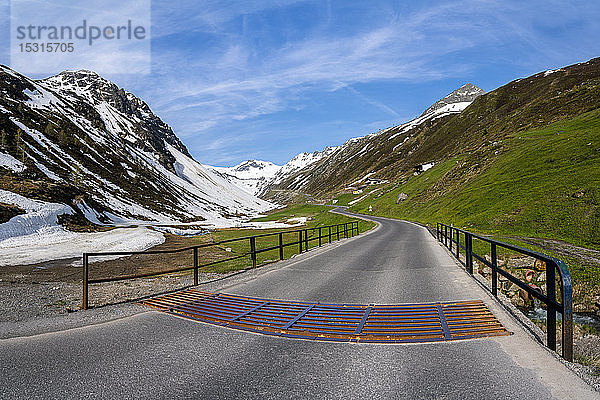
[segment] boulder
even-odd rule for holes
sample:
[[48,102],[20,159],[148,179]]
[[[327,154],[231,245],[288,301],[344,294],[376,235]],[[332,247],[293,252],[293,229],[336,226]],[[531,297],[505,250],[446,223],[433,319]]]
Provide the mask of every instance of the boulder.
[[508,260],[508,262],[507,266],[510,268],[530,268],[530,267],[534,262],[534,258],[528,256],[526,257],[512,258]]
[[525,301],[520,297],[513,297],[515,298],[511,299],[512,302],[515,306],[520,307],[524,307],[525,305]]

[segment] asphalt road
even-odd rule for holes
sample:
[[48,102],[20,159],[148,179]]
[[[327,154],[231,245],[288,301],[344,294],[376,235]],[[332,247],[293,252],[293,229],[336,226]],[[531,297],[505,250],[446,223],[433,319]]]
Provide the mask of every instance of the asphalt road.
[[140,308],[140,313],[125,318],[69,330],[26,337],[0,340],[0,399],[25,398],[112,398],[127,399],[156,398],[229,398],[252,399],[310,398],[321,399],[355,398],[456,399],[501,399],[600,398],[578,377],[535,341],[470,277],[455,262],[424,228],[408,223],[375,218],[382,225],[374,232],[336,244],[230,279],[208,285],[202,289],[243,295],[295,300],[358,303],[390,303],[482,299],[513,335],[501,337],[430,344],[394,345],[316,342],[259,335],[195,322]]

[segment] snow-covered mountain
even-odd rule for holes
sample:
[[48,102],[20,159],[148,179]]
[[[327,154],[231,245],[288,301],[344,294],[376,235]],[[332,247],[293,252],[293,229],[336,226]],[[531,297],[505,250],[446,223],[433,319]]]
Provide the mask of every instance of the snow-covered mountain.
[[307,167],[317,162],[335,151],[337,147],[327,147],[322,151],[316,151],[312,153],[300,153],[294,157],[283,166],[279,166],[267,161],[249,160],[232,167],[208,167],[215,171],[235,185],[257,196],[264,192],[268,187],[278,184],[294,173]]
[[[308,153],[304,152],[299,154],[294,157],[278,170],[271,180],[267,183],[268,185],[281,183],[286,177],[291,175],[295,172],[307,167],[315,163],[333,153],[338,147],[327,147],[322,151],[316,151],[312,153]],[[266,185],[265,185],[260,189],[264,189]]]
[[0,152],[0,188],[30,199],[64,205],[73,210],[72,221],[86,219],[96,224],[165,223],[193,222],[205,226],[231,226],[274,206],[240,189],[224,177],[194,160],[169,126],[153,113],[145,102],[91,71],[67,71],[43,80],[32,80],[4,66],[0,66],[0,125],[2,132]]
[[264,184],[270,181],[282,167],[267,161],[255,160],[248,160],[232,167],[214,167],[206,166],[212,170],[215,171],[232,183],[252,194],[257,195]]

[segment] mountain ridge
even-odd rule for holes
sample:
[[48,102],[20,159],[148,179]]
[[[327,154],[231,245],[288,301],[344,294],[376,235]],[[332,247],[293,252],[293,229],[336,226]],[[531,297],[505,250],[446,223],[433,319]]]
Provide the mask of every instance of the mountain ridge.
[[69,205],[80,223],[110,224],[137,223],[148,221],[171,223],[195,221],[198,225],[215,226],[230,226],[274,206],[241,190],[225,179],[191,158],[187,149],[168,125],[152,112],[145,102],[111,82],[90,71],[69,71],[41,80],[32,80],[5,66],[0,66],[0,125],[2,129],[0,176],[0,190],[7,190],[31,198]]
[[[486,92],[469,82],[436,102],[418,117],[410,121],[361,137],[351,138],[339,147],[327,147],[325,151],[313,161],[298,168],[291,168],[287,171],[278,173],[275,178],[263,186],[258,196],[278,202],[286,202],[291,201],[295,198],[303,198],[307,194],[319,196],[328,191],[320,181],[328,180],[335,190],[341,190],[352,181],[355,181],[368,174],[374,175],[376,171],[369,170],[357,167],[356,163],[372,149],[377,147],[376,142],[382,140],[393,140],[400,137],[406,138],[407,132],[412,131],[422,125],[435,124],[442,120],[461,112],[479,96]],[[349,177],[342,183],[336,181],[340,171],[347,171]],[[395,140],[399,143],[393,148],[392,152],[404,144],[406,140]],[[378,158],[384,157],[384,153],[379,153]],[[422,160],[423,165],[429,160]]]

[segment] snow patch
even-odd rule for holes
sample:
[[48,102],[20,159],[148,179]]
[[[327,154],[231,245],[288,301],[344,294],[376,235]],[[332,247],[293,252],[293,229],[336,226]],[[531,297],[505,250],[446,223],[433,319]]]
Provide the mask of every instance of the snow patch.
[[55,103],[59,103],[58,98],[53,94],[47,90],[36,84],[36,88],[32,91],[26,88],[23,92],[29,99],[26,104],[31,108],[36,109],[44,109],[48,108],[51,104]]
[[544,77],[545,77],[551,74],[561,71],[563,71],[562,67],[561,69],[552,70],[548,70],[544,72]]
[[[81,258],[83,253],[127,251],[142,251],[164,242],[164,236],[160,233],[144,227],[135,228],[117,228],[106,232],[86,233],[77,233],[66,231],[60,232],[56,231],[52,234],[22,236],[11,241],[10,245],[5,247],[4,242],[0,242],[0,246],[3,256],[0,262],[0,266],[34,264],[54,260],[74,258]],[[105,256],[103,257],[90,257],[90,263],[112,259],[117,259],[119,256]],[[72,265],[81,265],[80,259]]]
[[188,229],[184,229],[166,226],[153,226],[153,229],[160,232],[167,233],[179,236],[191,237],[205,234],[209,232],[208,230]]
[[421,165],[421,167],[424,173],[425,170],[426,171],[434,166],[434,164],[435,163],[432,162],[428,163]]
[[433,111],[412,120],[400,126],[401,128],[399,132],[391,136],[388,140],[391,140],[400,135],[412,129],[429,120],[432,120],[443,117],[448,115],[460,113],[469,106],[472,102],[459,102],[447,104]]
[[34,200],[25,197],[5,190],[0,190],[0,202],[13,204],[25,210],[26,214],[15,216],[8,221],[0,225],[0,251],[2,255],[0,266],[33,264],[51,260],[81,257],[84,252],[119,251],[142,251],[160,243],[164,242],[164,236],[145,227],[131,228],[120,228],[105,232],[89,233],[79,233],[68,231],[58,223],[58,216],[62,214],[73,214],[73,209],[67,205]]
[[11,155],[0,152],[0,167],[3,167],[11,170],[14,172],[18,173],[23,172],[26,168],[26,166],[20,161],[16,159],[12,156]]

